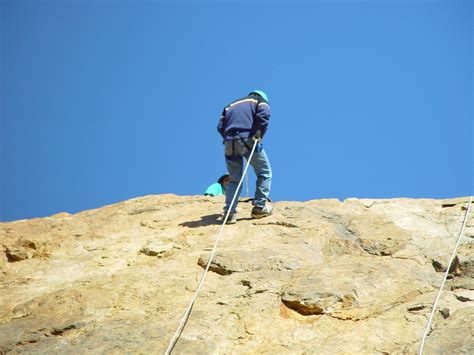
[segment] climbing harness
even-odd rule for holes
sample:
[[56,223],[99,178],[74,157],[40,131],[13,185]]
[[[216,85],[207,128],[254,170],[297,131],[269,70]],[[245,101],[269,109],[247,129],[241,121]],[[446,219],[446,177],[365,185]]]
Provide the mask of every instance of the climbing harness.
[[432,308],[428,323],[425,329],[422,340],[418,355],[422,355],[423,350],[426,338],[429,332],[434,314],[439,300],[441,295],[442,290],[446,281],[454,259],[456,255],[458,247],[462,238],[463,233],[467,220],[471,206],[472,202],[472,196],[470,196],[470,200],[464,218],[463,224],[457,239],[457,242],[453,251],[442,282],[436,298]]
[[244,178],[246,174],[251,160],[257,146],[258,140],[255,140],[248,159],[247,160],[243,173],[236,190],[230,205],[226,212],[225,216],[211,254],[208,261],[207,265],[201,277],[200,281],[193,297],[188,307],[185,312],[176,332],[175,333],[166,351],[165,350],[165,355],[169,355],[175,346],[184,328],[189,317],[196,299],[202,287],[207,273],[209,269],[217,248],[217,246],[222,235],[224,228],[236,199],[239,190]]

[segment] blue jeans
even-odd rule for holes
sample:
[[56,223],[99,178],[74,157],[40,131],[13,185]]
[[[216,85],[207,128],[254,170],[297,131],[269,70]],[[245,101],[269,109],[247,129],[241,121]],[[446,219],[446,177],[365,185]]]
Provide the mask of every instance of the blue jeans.
[[[270,192],[271,186],[272,173],[270,163],[265,152],[262,147],[257,146],[251,159],[250,164],[253,168],[257,177],[256,186],[255,197],[253,201],[253,205],[259,207],[264,207]],[[243,157],[248,159],[251,151],[247,148],[242,146],[239,141],[234,143],[241,146],[240,152],[238,146],[236,148],[237,153],[232,148],[232,155],[226,155],[231,152],[227,147],[233,142],[226,142],[226,153],[225,158],[229,176],[229,181],[226,190],[226,209],[228,211],[239,182],[242,177],[244,164],[243,163]],[[242,184],[237,194],[237,196],[233,206],[232,205],[231,213],[235,213],[242,188]],[[247,146],[248,147],[252,146],[253,142],[249,140]]]

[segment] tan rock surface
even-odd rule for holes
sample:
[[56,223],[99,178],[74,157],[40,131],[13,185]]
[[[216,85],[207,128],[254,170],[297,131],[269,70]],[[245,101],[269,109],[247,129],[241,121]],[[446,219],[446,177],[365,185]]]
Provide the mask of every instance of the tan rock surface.
[[[447,200],[413,199],[348,199],[343,202],[331,199],[302,202],[278,202],[273,216],[258,220],[251,219],[249,203],[239,204],[238,224],[227,226],[207,278],[174,353],[201,354],[275,353],[294,354],[416,353],[434,300],[463,221],[467,197]],[[224,200],[217,198],[162,195],[143,197],[73,215],[62,213],[46,218],[0,223],[0,353],[163,353],[175,331],[199,281],[220,227],[219,217]],[[442,295],[426,345],[426,354],[473,353],[474,275],[474,219],[471,211],[456,261]]]

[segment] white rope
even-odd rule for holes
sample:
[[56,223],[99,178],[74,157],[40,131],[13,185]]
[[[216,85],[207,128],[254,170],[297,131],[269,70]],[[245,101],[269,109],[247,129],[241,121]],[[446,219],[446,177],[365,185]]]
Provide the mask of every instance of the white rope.
[[457,252],[457,249],[460,243],[467,220],[472,202],[472,196],[471,196],[466,212],[463,223],[462,227],[458,236],[457,242],[454,249],[450,260],[445,273],[444,278],[441,285],[434,303],[432,309],[427,325],[425,329],[418,355],[422,355],[423,350],[426,338],[429,332],[434,314],[441,295],[442,290],[446,281],[453,261]]
[[209,269],[217,248],[218,244],[227,221],[239,191],[241,185],[246,174],[248,167],[253,155],[258,142],[258,140],[255,140],[254,144],[249,157],[245,166],[245,168],[230,205],[227,210],[225,217],[221,226],[220,231],[216,240],[210,257],[209,258],[207,265],[201,277],[201,279],[193,297],[179,325],[177,330],[174,335],[166,351],[165,350],[165,355],[169,355],[173,349],[177,342],[190,315],[192,308],[197,297],[202,287],[207,273]]

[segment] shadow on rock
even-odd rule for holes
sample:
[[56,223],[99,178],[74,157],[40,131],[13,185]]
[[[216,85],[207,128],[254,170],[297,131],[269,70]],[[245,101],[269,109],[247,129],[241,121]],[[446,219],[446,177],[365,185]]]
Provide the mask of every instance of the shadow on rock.
[[211,225],[221,224],[221,222],[219,219],[220,216],[221,218],[221,214],[213,214],[209,215],[199,217],[201,218],[201,219],[197,221],[192,221],[184,222],[178,225],[181,226],[191,228],[197,228],[206,226]]

